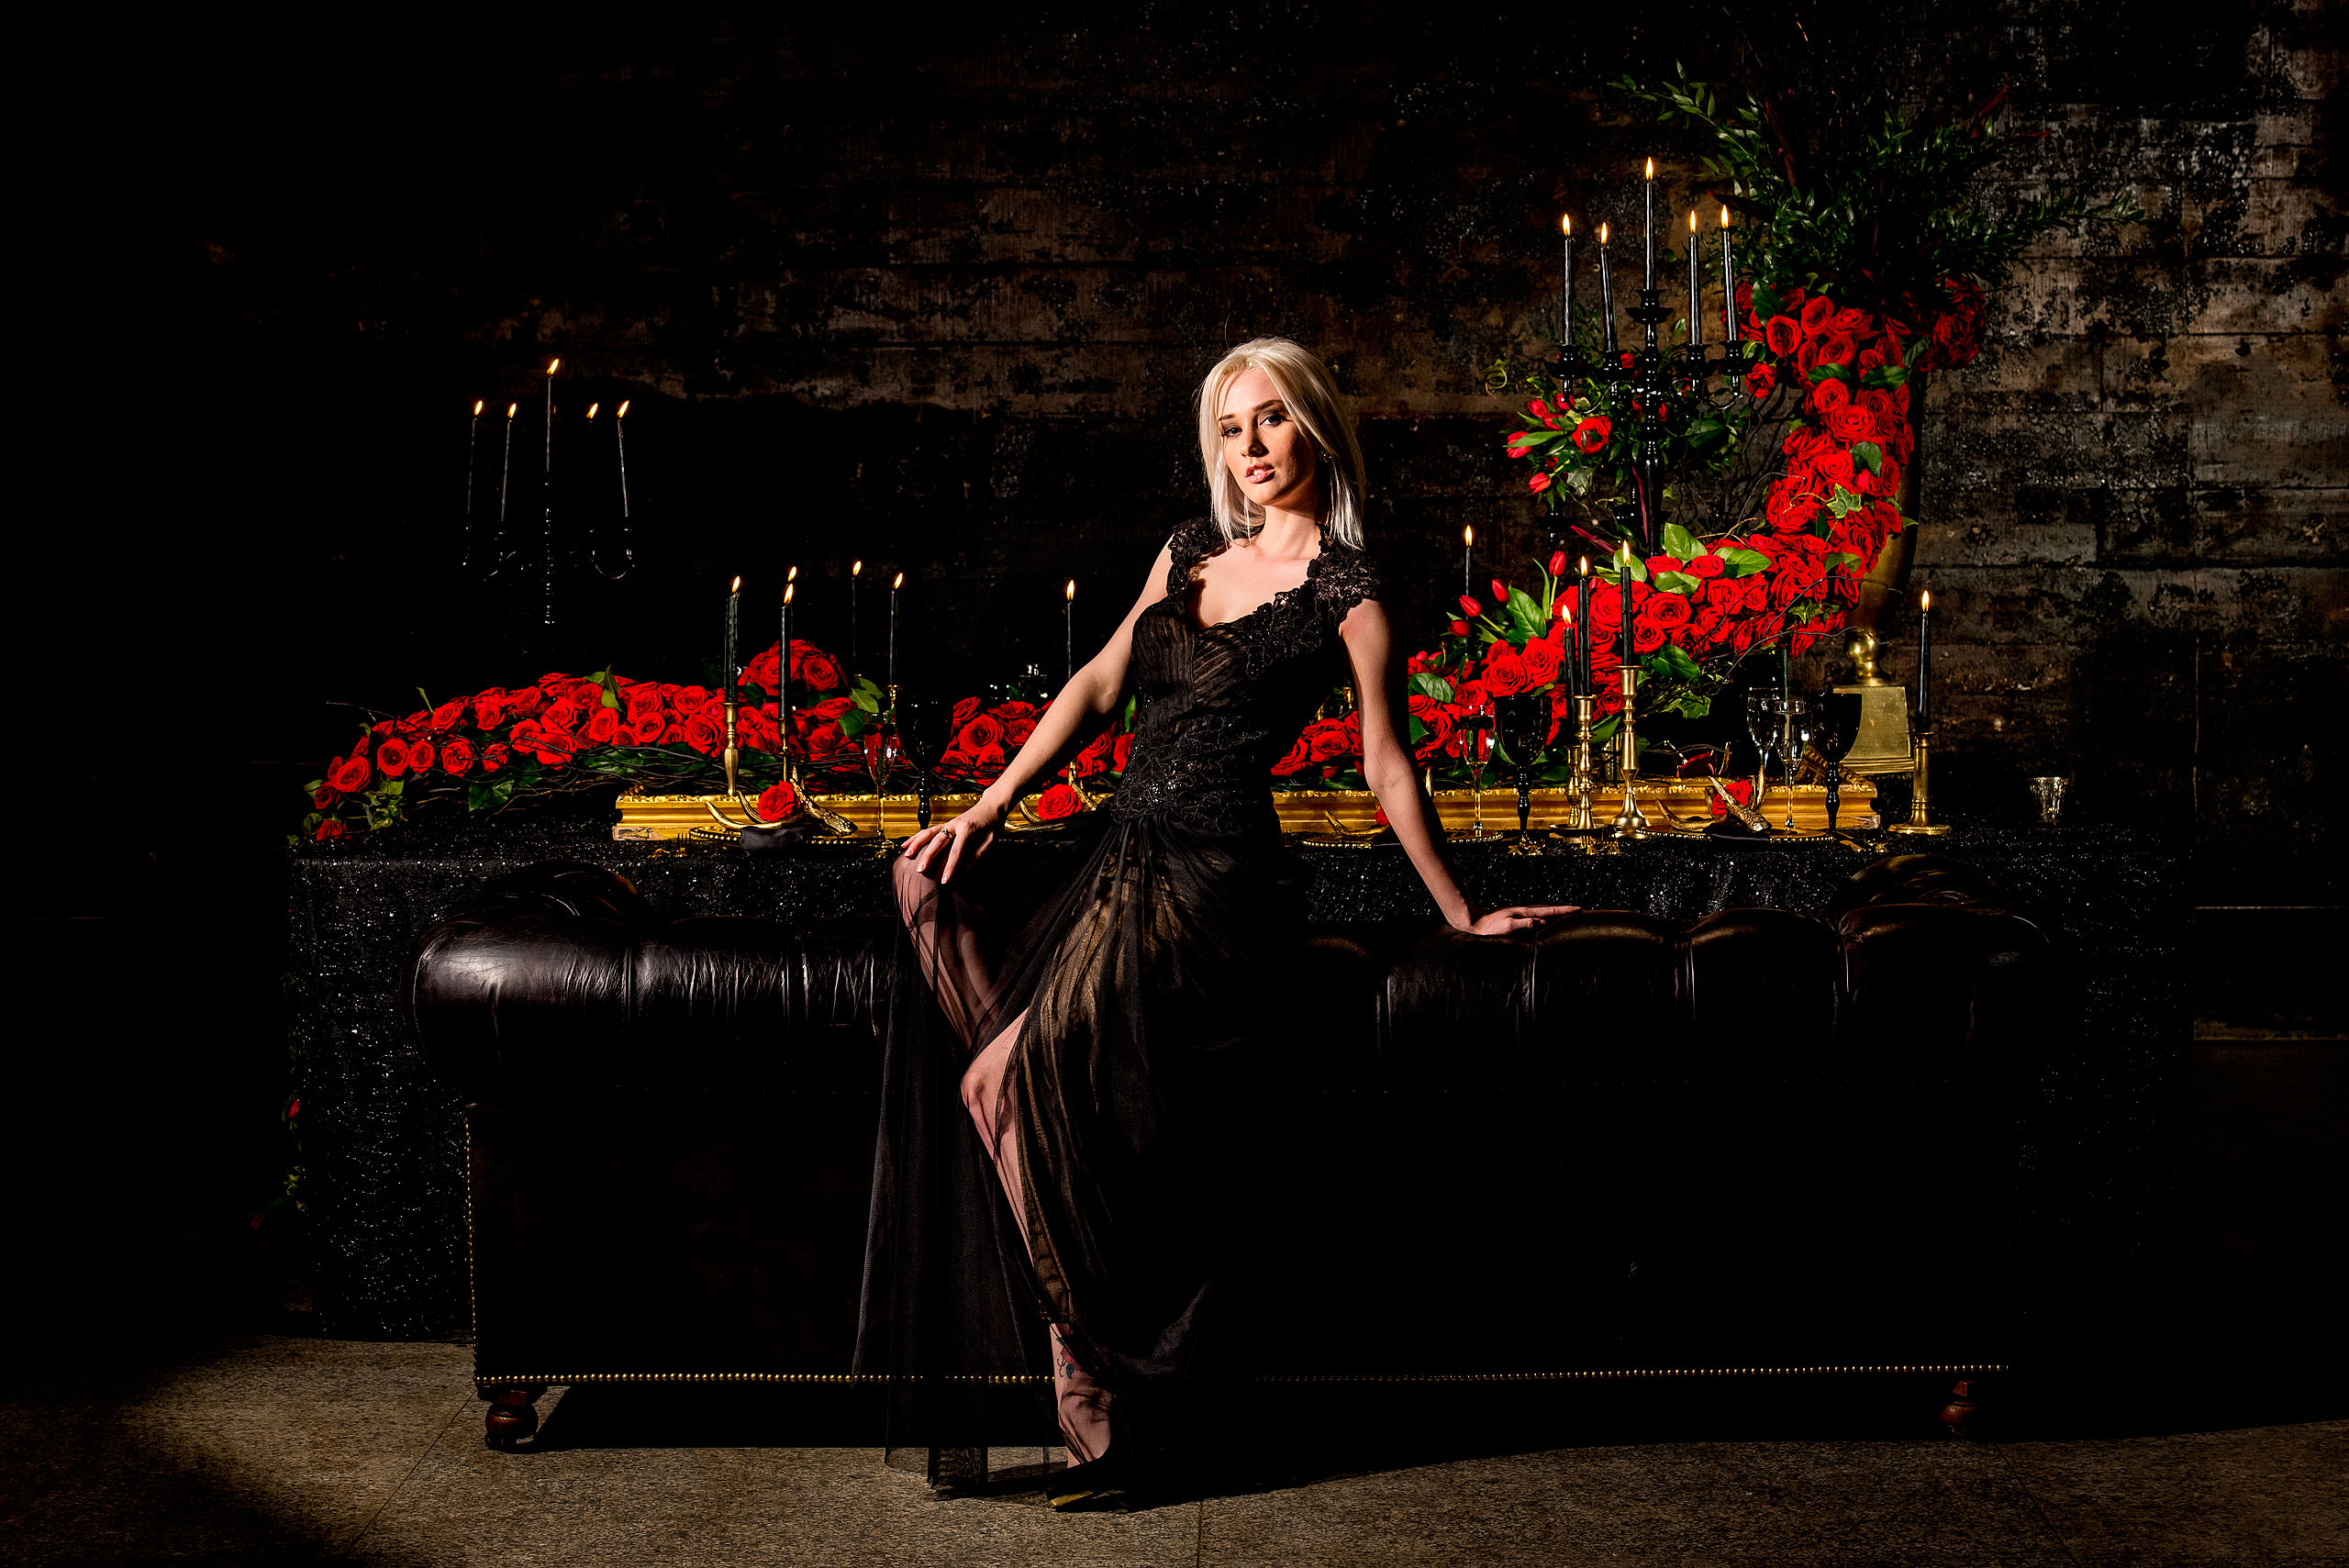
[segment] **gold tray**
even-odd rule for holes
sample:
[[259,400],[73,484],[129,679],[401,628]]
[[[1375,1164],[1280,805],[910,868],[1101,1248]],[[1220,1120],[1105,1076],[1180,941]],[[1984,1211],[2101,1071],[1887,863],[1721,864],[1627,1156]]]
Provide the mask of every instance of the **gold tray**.
[[[619,796],[616,840],[687,840],[697,828],[718,828],[707,808],[712,802],[726,807],[729,820],[740,815],[724,795],[652,795],[635,785]],[[1375,831],[1377,801],[1368,791],[1271,791],[1284,832],[1354,834]],[[1700,828],[1713,820],[1707,804],[1711,793],[1702,780],[1642,780],[1639,790],[1643,810],[1662,827],[1683,826]],[[822,803],[870,835],[885,823],[890,837],[902,838],[915,829],[918,797],[907,792],[889,795],[824,794]],[[1838,825],[1861,831],[1877,827],[1873,784],[1855,778],[1845,784]],[[1477,822],[1477,796],[1469,790],[1446,788],[1434,794],[1440,818],[1446,829],[1469,829]],[[1572,810],[1571,796],[1562,788],[1539,788],[1531,792],[1531,827],[1564,827]],[[1517,828],[1514,788],[1491,787],[1482,792],[1482,821],[1487,831],[1509,831]],[[1826,825],[1824,785],[1798,785],[1793,789],[1796,830],[1824,831]],[[946,821],[975,803],[976,794],[933,795],[932,823]],[[1620,810],[1620,792],[1610,788],[1593,792],[1593,819],[1603,827]],[[1775,783],[1765,795],[1762,807],[1774,825],[1786,819],[1787,790]]]

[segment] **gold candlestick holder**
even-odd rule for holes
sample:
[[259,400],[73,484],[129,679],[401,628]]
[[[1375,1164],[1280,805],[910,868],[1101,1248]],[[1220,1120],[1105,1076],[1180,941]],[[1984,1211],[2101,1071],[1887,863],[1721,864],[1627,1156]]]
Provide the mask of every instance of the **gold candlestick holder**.
[[1603,838],[1594,810],[1596,750],[1594,741],[1595,697],[1587,693],[1575,696],[1575,740],[1571,750],[1568,788],[1572,797],[1565,822],[1556,831],[1574,849],[1585,853],[1603,853],[1614,847]]
[[[737,821],[728,817],[718,801],[707,802],[710,816],[722,826],[738,830],[747,828],[771,828],[781,826],[789,817],[768,819],[760,815],[754,801],[745,795],[739,784],[740,752],[738,725],[739,701],[731,700],[722,703],[724,794],[740,810],[743,820]],[[796,770],[791,759],[787,731],[783,739],[785,781],[792,783],[800,806],[834,834],[855,835],[860,831],[852,820],[815,804],[799,787]]]
[[1948,825],[1931,821],[1929,806],[1929,764],[1932,738],[1930,731],[1918,731],[1911,736],[1912,776],[1912,796],[1908,820],[1889,826],[1887,830],[1898,835],[1944,836],[1952,830]]
[[1639,763],[1634,721],[1636,670],[1627,663],[1620,670],[1623,703],[1619,734],[1622,799],[1621,807],[1611,824],[1620,839],[1639,840],[1649,836],[1651,824],[1637,802]]

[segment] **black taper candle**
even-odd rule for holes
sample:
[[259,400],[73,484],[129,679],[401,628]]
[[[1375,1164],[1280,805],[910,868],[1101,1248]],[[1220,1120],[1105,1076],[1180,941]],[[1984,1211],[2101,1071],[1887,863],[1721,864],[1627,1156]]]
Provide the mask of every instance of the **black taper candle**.
[[1921,593],[1917,680],[1918,688],[1914,728],[1920,733],[1930,733],[1933,728],[1930,703],[1932,651],[1931,624],[1931,595],[1928,590]]
[[1618,351],[1618,335],[1612,295],[1609,225],[1602,223],[1599,239],[1599,260],[1605,350],[1610,357]]
[[721,684],[723,700],[730,703],[736,700],[736,674],[738,661],[741,578],[738,575],[732,579],[725,612]]

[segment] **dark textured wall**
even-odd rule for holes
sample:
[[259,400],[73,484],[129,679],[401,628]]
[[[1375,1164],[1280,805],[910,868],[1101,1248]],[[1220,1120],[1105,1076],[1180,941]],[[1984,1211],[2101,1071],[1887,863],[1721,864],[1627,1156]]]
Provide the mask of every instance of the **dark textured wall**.
[[[1058,583],[1080,578],[1080,635],[1097,638],[1130,599],[1165,528],[1200,506],[1188,402],[1199,373],[1233,340],[1279,331],[1321,348],[1359,403],[1375,494],[1373,527],[1416,625],[1450,588],[1464,522],[1515,564],[1541,542],[1479,367],[1538,339],[1558,207],[1630,217],[1630,169],[1651,148],[1684,169],[1686,143],[1628,121],[1593,79],[1680,60],[1722,76],[1789,60],[1786,14],[1660,6],[1630,19],[1482,19],[1408,10],[1030,12],[1018,21],[787,24],[722,8],[646,17],[603,36],[491,17],[444,34],[195,29],[132,41],[90,142],[104,237],[76,270],[99,285],[92,396],[144,382],[155,399],[120,404],[90,486],[109,508],[173,525],[126,594],[155,651],[235,704],[217,765],[303,763],[346,741],[335,698],[394,706],[567,666],[699,676],[725,574],[802,563],[812,629],[841,641],[841,573],[852,553],[909,573],[907,639],[975,673],[1059,656]],[[2337,762],[2348,445],[2336,285],[2344,249],[2332,9],[2268,1],[2202,9],[2015,2],[1875,18],[1876,67],[1922,92],[2012,80],[2017,113],[2054,131],[2016,186],[2054,176],[2140,197],[2143,225],[2043,244],[1995,302],[1989,350],[1933,387],[1927,415],[1920,577],[1943,605],[1947,786],[2010,806],[2021,773],[2076,772],[2081,809],[2196,834],[2206,901],[2331,900],[2343,858],[2319,769]],[[557,352],[563,407],[628,397],[638,572],[610,584],[567,560],[545,626],[539,585],[460,571],[464,406],[530,395]],[[560,541],[611,518],[601,460],[566,426]],[[119,537],[65,529],[59,571],[106,559]]]

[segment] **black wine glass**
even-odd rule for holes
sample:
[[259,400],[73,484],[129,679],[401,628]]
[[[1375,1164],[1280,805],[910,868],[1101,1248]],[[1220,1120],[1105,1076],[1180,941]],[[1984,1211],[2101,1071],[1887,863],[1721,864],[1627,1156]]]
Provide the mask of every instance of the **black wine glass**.
[[1547,741],[1552,703],[1547,692],[1525,692],[1497,697],[1493,704],[1497,719],[1499,742],[1514,769],[1517,785],[1520,832],[1510,852],[1516,854],[1536,853],[1529,836],[1531,772],[1534,754]]
[[1814,741],[1828,762],[1826,806],[1829,830],[1835,831],[1840,806],[1842,759],[1856,741],[1864,700],[1858,692],[1827,694],[1818,698]]
[[897,728],[901,753],[916,771],[918,828],[927,828],[931,823],[934,772],[952,738],[953,703],[934,695],[901,694],[897,706]]

